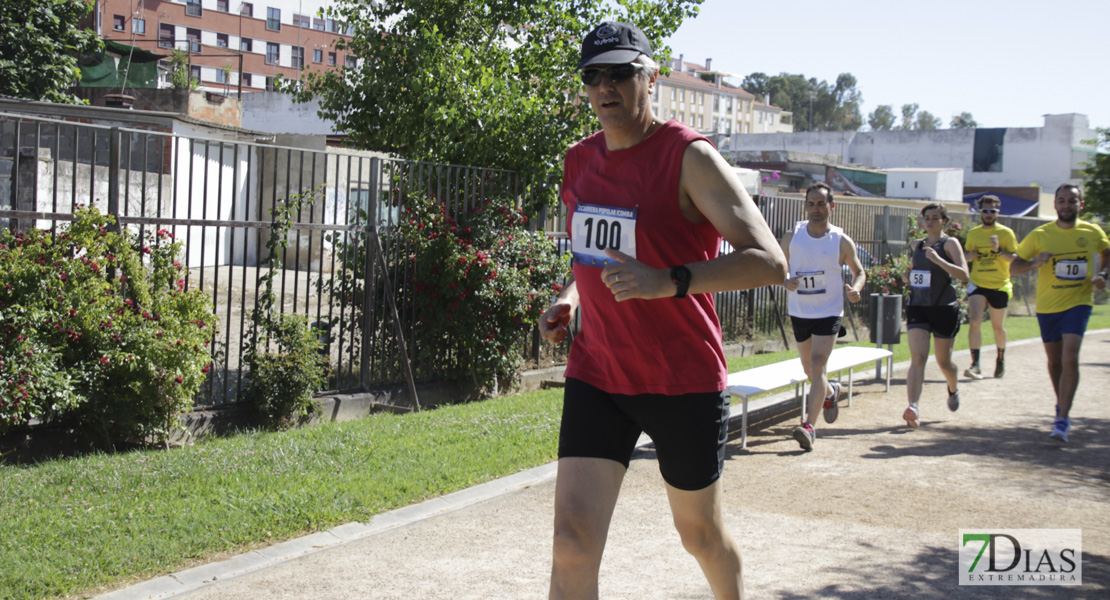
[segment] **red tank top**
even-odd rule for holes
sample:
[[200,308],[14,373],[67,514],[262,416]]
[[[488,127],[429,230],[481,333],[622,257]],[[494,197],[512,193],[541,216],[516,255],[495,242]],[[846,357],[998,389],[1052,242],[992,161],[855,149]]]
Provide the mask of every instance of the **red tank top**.
[[[726,388],[727,370],[723,353],[721,329],[712,294],[691,294],[687,297],[617,302],[600,278],[602,267],[575,264],[573,270],[580,299],[581,331],[572,344],[565,374],[608,392],[620,394],[678,394],[718,392]],[[718,255],[722,237],[711,223],[691,224],[681,213],[678,201],[682,157],[689,143],[707,139],[678,121],[669,121],[635,147],[609,152],[602,132],[584,139],[567,151],[561,197],[568,210],[567,231],[573,231],[571,225],[578,203],[636,210],[636,258],[650,267],[664,268],[712,259]]]

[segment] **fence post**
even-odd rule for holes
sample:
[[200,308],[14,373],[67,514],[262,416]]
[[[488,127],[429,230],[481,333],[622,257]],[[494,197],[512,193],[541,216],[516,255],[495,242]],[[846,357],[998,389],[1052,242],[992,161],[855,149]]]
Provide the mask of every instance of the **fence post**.
[[[108,214],[114,217],[114,224],[109,226],[110,231],[120,232],[119,182],[120,168],[120,131],[117,126],[110,129],[109,138],[108,190]],[[95,169],[95,164],[91,167]]]
[[362,389],[370,388],[370,364],[374,326],[373,319],[376,311],[371,310],[374,301],[376,285],[376,253],[381,244],[370,244],[377,238],[378,220],[378,204],[381,191],[381,159],[374,157],[370,161],[369,186],[367,194],[366,218],[367,222],[361,231],[356,235],[362,235],[362,245],[364,249],[363,296],[362,300],[363,312],[359,379]]

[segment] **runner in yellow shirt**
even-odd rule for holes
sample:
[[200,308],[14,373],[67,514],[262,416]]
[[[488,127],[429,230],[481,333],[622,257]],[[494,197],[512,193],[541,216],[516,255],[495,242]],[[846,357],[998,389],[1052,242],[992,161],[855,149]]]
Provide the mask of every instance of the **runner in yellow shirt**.
[[1029,234],[1018,247],[1018,257],[1012,261],[1010,272],[1015,276],[1038,268],[1037,299],[1037,315],[1048,360],[1049,374],[1057,397],[1056,416],[1050,437],[1066,443],[1071,425],[1070,411],[1079,379],[1079,352],[1093,305],[1093,289],[1105,290],[1107,286],[1107,269],[1110,264],[1110,243],[1105,232],[1099,226],[1077,219],[1083,205],[1081,190],[1073,184],[1063,184],[1055,192],[1056,221],[1040,226]]
[[1005,373],[1004,356],[1007,334],[1004,324],[1012,291],[1010,275],[1010,263],[1016,255],[1017,241],[1013,230],[997,222],[1001,203],[1000,199],[993,195],[984,195],[977,201],[982,223],[968,232],[965,244],[966,257],[971,270],[967,292],[969,307],[969,345],[973,362],[963,375],[977,380],[982,378],[980,367],[981,329],[984,312],[989,303],[990,318],[997,350],[994,378],[1001,378]]

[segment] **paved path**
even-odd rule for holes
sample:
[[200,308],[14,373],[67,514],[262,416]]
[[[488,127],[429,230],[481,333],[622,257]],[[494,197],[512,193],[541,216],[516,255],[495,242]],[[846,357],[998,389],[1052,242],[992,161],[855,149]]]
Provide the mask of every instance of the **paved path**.
[[[725,474],[725,519],[744,551],[748,598],[762,599],[1110,598],[1110,331],[1087,335],[1081,358],[1081,377],[1070,444],[1062,445],[1048,439],[1054,401],[1039,340],[1010,345],[1007,374],[1003,380],[961,381],[963,405],[956,414],[946,410],[943,378],[931,360],[926,372],[921,430],[908,430],[900,418],[905,405],[904,365],[897,365],[889,394],[877,383],[857,384],[857,395],[832,426],[819,422],[816,450],[803,454],[790,436],[793,419],[754,433],[741,451],[738,436],[730,443]],[[292,599],[517,599],[546,597],[550,558],[554,465],[547,465],[497,482],[382,516],[367,525],[354,524],[101,596],[102,600],[173,598],[187,600]],[[650,446],[637,453],[625,481],[614,519],[601,575],[601,597],[621,599],[712,598],[695,561],[684,552],[670,522],[666,499]],[[959,587],[957,581],[959,528],[1080,528],[1083,534],[1083,587]],[[955,356],[962,373],[968,362],[966,351]],[[993,366],[994,350],[987,350],[985,363]]]

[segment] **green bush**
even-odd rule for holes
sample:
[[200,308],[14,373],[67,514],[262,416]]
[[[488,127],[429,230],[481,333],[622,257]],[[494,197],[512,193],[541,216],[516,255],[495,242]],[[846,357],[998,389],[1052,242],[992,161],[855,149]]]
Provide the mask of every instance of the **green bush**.
[[[291,425],[298,419],[308,417],[318,409],[312,394],[325,385],[328,360],[318,352],[321,345],[314,331],[310,329],[305,318],[297,315],[281,314],[273,316],[273,322],[262,324],[262,334],[247,355],[251,380],[246,399],[266,426],[282,430]],[[276,351],[268,350],[276,345]]]
[[545,233],[526,230],[527,218],[509,202],[487,199],[456,220],[448,215],[443,204],[431,196],[411,197],[403,211],[398,233],[409,249],[408,260],[413,269],[405,305],[413,309],[417,321],[415,327],[415,356],[440,364],[449,381],[472,383],[479,388],[497,387],[499,381],[516,381],[523,362],[522,342],[559,289],[568,268]]
[[264,426],[282,430],[316,412],[318,407],[312,395],[325,386],[329,360],[322,352],[323,346],[304,316],[280,313],[275,310],[277,303],[272,281],[283,265],[282,257],[288,245],[288,235],[294,214],[315,200],[317,191],[302,195],[294,195],[272,210],[273,222],[267,247],[270,251],[270,267],[260,279],[262,293],[253,313],[255,329],[245,357],[251,380],[244,397]]
[[130,231],[112,232],[113,219],[92,208],[79,208],[70,227],[56,234],[36,229],[26,233],[0,230],[0,431],[32,421],[63,422],[112,442],[162,442],[177,425],[180,413],[189,409],[211,366],[209,343],[216,330],[212,307],[200,290],[185,291],[184,269],[177,260],[182,248],[165,229],[141,238]]
[[[523,364],[524,342],[553,297],[562,289],[560,283],[569,270],[566,260],[559,256],[556,245],[542,232],[528,231],[528,219],[507,195],[485,199],[456,218],[449,215],[444,202],[427,193],[395,194],[391,202],[400,209],[397,226],[381,230],[392,288],[386,290],[384,277],[367,276],[364,269],[367,247],[362,239],[347,240],[337,235],[329,236],[344,264],[341,274],[320,289],[343,303],[349,317],[333,320],[330,327],[348,337],[357,348],[362,336],[370,335],[380,344],[397,344],[389,316],[379,319],[371,332],[362,331],[364,287],[367,281],[377,282],[371,296],[378,306],[386,306],[386,292],[394,294],[400,313],[415,320],[406,330],[406,343],[415,364],[450,382],[493,393],[504,383],[517,382]],[[356,208],[357,222],[367,222],[367,212]]]

